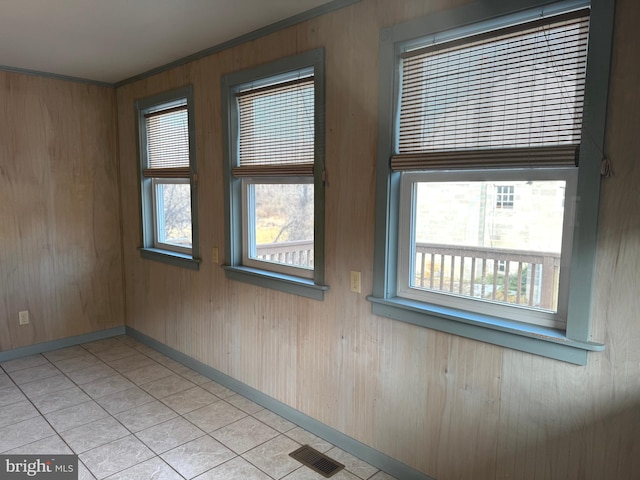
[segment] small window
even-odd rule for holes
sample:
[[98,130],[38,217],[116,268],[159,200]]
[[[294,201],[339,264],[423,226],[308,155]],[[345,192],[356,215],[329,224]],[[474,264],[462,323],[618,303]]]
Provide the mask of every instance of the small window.
[[153,188],[154,239],[154,246],[159,249],[173,250],[187,254],[191,254],[192,244],[191,192],[188,179],[176,178],[153,178],[152,182]]
[[311,179],[302,177],[293,179],[292,178],[247,179],[243,183],[243,226],[246,226],[243,241],[243,264],[306,277],[313,278],[314,262],[314,191]]
[[514,205],[514,186],[510,185],[509,186],[501,185],[497,185],[496,188],[496,208],[501,209],[513,209]]
[[[496,5],[495,18],[478,18],[478,10],[467,5],[384,30],[381,40],[379,151],[374,284],[372,300],[374,313],[473,338],[578,363],[586,362],[586,351],[604,348],[588,341],[588,315],[583,315],[590,273],[584,271],[575,249],[593,259],[594,252],[586,253],[585,231],[595,224],[586,218],[597,214],[597,209],[579,209],[575,199],[597,194],[599,159],[592,145],[595,130],[602,141],[605,123],[587,115],[589,139],[583,143],[583,123],[589,107],[606,105],[606,86],[602,71],[608,69],[612,10],[604,7],[593,15],[588,1],[562,1],[542,7],[526,1],[532,9],[513,13]],[[589,71],[597,72],[592,81],[586,72],[589,51]],[[598,25],[596,38],[589,33],[594,22]],[[583,219],[580,238],[574,234]]]
[[229,215],[229,243],[226,268],[228,277],[319,299],[325,290],[323,261],[324,239],[324,103],[323,52],[317,50],[258,68],[224,76],[223,81],[227,103],[226,126],[229,140],[225,173]]
[[194,224],[195,197],[194,193],[195,163],[192,133],[192,95],[191,88],[186,88],[138,101],[136,107],[138,115],[139,127],[143,246],[141,250],[143,256],[197,269],[197,245],[195,245]]

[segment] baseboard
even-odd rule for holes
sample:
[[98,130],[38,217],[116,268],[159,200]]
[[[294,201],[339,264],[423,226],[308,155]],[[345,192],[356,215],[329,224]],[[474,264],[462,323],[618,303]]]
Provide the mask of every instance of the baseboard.
[[275,399],[253,388],[154,339],[130,327],[126,327],[126,333],[138,341],[181,363],[216,382],[244,396],[334,445],[400,480],[434,480],[434,479],[397,460],[362,443]]
[[0,352],[0,363],[27,356],[59,349],[120,335],[127,334],[144,344],[189,367],[208,378],[244,396],[332,444],[401,480],[435,480],[430,477],[397,460],[362,443],[275,399],[253,388],[146,335],[130,327],[121,326],[100,331],[36,344]]
[[114,336],[125,334],[126,332],[125,325],[108,329],[81,335],[74,336],[17,348],[0,352],[0,362],[3,362],[31,355],[50,351],[90,342]]

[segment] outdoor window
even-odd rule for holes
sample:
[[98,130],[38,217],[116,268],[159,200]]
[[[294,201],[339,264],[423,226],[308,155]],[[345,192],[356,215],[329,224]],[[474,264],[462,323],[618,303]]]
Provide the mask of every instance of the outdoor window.
[[[531,323],[565,329],[566,313],[565,273],[569,266],[560,260],[571,251],[570,237],[562,234],[571,228],[564,228],[565,219],[568,223],[572,213],[558,207],[557,197],[576,191],[572,172],[560,169],[473,171],[452,171],[402,172],[401,185],[398,278],[398,295],[404,297]],[[504,178],[517,181],[520,198],[517,208],[498,206],[492,196],[495,181]]]
[[225,268],[230,278],[319,299],[323,298],[324,286],[323,250],[324,208],[324,123],[323,51],[317,50],[254,69],[227,75],[222,80],[227,109],[225,126],[229,140],[225,173],[229,216],[229,238]]
[[192,88],[181,89],[138,101],[136,105],[140,151],[142,230],[143,245],[141,249],[142,256],[192,268],[197,268],[197,245],[195,245],[194,218],[194,181],[195,163],[192,133]]
[[513,209],[514,205],[514,185],[496,185],[496,208]]
[[[379,154],[376,258],[373,301],[373,312],[413,323],[577,363],[586,361],[586,351],[603,348],[588,341],[588,318],[580,317],[572,298],[588,295],[591,287],[575,279],[576,250],[587,246],[576,238],[581,216],[589,219],[595,212],[577,209],[576,199],[585,193],[579,186],[597,185],[588,195],[597,194],[599,158],[586,149],[583,132],[603,131],[603,121],[587,115],[585,95],[597,96],[602,86],[589,90],[587,53],[594,41],[589,32],[593,19],[587,1],[568,1],[528,10],[524,7],[535,2],[517,1],[522,10],[473,21],[477,12],[469,6],[421,19],[384,31],[381,47],[380,150]],[[608,56],[591,54],[589,67]]]

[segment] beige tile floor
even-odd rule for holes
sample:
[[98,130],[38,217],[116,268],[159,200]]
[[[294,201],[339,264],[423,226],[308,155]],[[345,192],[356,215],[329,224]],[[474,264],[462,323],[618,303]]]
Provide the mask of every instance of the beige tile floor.
[[324,478],[291,458],[288,454],[303,444],[308,444],[344,464],[347,468],[331,478],[338,480],[394,480],[390,476],[234,392],[127,336],[120,336],[0,363],[0,453],[33,454],[79,454],[80,479],[157,480],[189,479],[208,480],[320,480]]

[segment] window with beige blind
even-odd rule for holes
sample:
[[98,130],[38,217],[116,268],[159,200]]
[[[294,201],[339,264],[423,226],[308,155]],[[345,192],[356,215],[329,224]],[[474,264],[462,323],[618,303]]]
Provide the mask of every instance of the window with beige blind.
[[584,260],[593,263],[600,162],[602,158],[607,81],[601,74],[608,69],[612,10],[609,2],[568,1],[558,2],[516,0],[508,5],[490,1],[482,11],[471,5],[436,14],[385,30],[381,35],[380,114],[375,278],[371,299],[375,313],[464,336],[577,363],[586,362],[586,351],[604,348],[590,340],[588,310],[583,309],[590,293],[591,269],[585,275]]
[[197,268],[197,238],[195,226],[195,160],[193,142],[193,119],[192,110],[193,96],[191,86],[141,100],[136,103],[140,156],[142,234],[142,243],[141,254],[145,257],[193,268]]
[[326,289],[324,282],[324,58],[322,50],[316,50],[255,68],[223,76],[223,96],[226,100],[224,117],[226,137],[225,190],[228,214],[228,242],[225,267],[228,277],[321,300]]

